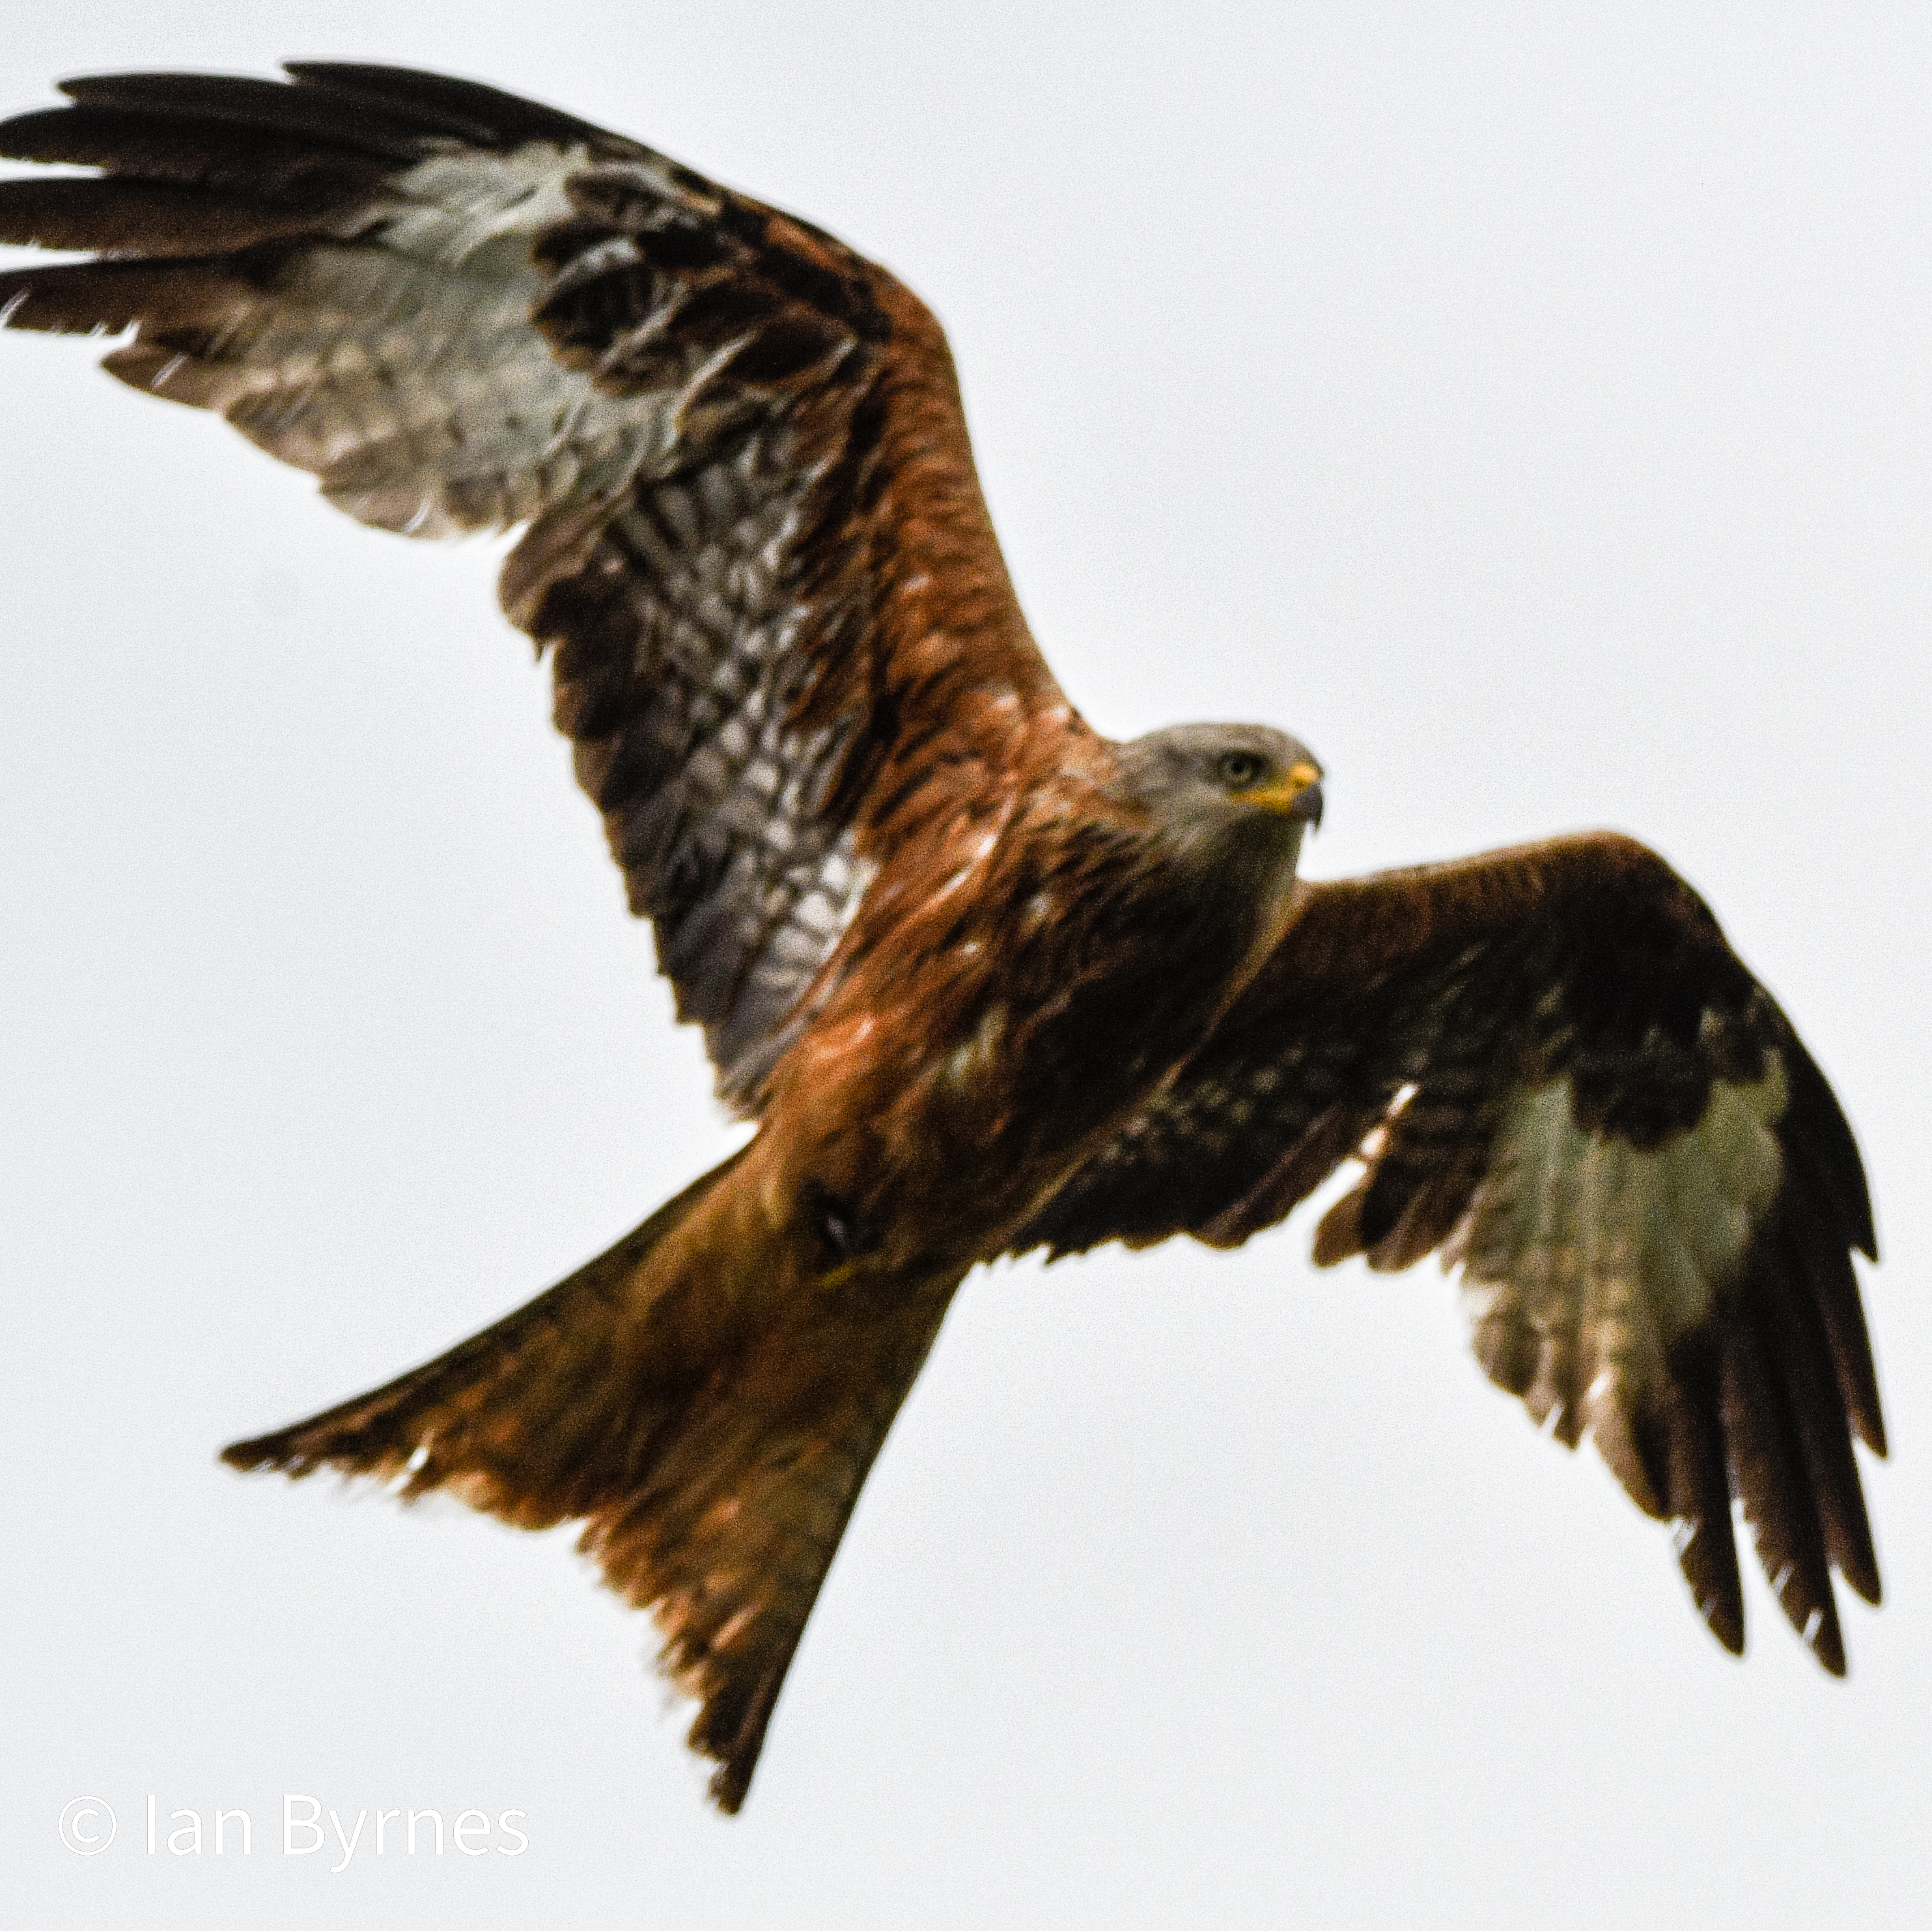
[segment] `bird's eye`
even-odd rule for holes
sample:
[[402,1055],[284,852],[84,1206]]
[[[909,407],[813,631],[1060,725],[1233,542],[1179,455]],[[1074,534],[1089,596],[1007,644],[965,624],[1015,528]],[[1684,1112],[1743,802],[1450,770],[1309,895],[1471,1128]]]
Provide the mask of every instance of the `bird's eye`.
[[1256,753],[1242,751],[1232,751],[1222,754],[1216,761],[1216,772],[1219,781],[1229,788],[1238,790],[1250,788],[1259,782],[1267,772],[1266,760]]

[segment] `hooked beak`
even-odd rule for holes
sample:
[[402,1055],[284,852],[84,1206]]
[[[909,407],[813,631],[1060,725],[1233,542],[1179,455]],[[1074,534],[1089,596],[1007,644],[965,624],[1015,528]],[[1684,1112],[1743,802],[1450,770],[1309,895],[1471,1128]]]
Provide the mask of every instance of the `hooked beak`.
[[1238,794],[1238,802],[1288,817],[1314,828],[1320,825],[1323,811],[1321,769],[1305,760],[1294,765],[1286,775],[1272,784]]

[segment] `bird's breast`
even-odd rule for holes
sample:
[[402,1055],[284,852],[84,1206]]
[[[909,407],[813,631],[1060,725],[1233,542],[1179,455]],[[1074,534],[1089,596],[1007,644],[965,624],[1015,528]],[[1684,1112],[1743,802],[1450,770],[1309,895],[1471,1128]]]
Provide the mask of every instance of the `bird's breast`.
[[788,1187],[799,1199],[835,1202],[832,1217],[913,1257],[982,1258],[1001,1251],[1006,1233],[1033,1212],[1102,1137],[1148,1096],[1199,1045],[1248,971],[1267,908],[1169,865],[1109,826],[1090,835],[1062,824],[1037,837],[952,841],[918,891],[896,880],[897,917],[867,931],[861,921],[838,986],[780,1069],[764,1130],[786,1142]]

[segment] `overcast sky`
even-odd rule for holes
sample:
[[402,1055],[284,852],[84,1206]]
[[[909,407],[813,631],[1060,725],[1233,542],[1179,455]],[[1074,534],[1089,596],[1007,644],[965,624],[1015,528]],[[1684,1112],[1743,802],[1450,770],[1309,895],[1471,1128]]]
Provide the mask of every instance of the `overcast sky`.
[[[867,1489],[794,1669],[745,1815],[713,1817],[653,1677],[647,1625],[596,1587],[565,1537],[502,1529],[455,1507],[393,1504],[220,1468],[224,1443],[386,1378],[500,1313],[608,1244],[730,1144],[550,730],[545,676],[494,604],[488,546],[434,550],[332,515],[222,424],[130,395],[86,345],[0,340],[0,1065],[6,1748],[0,1811],[10,1924],[332,1926],[1809,1925],[1896,1921],[1932,1885],[1932,1192],[1924,979],[1932,378],[1928,28],[1923,7],[280,5],[259,10],[77,0],[9,20],[0,108],[42,104],[55,78],[134,67],[268,70],[278,55],[394,60],[511,85],[648,140],[810,218],[894,267],[948,325],[986,482],[1022,598],[1068,691],[1100,729],[1252,716],[1294,730],[1330,772],[1328,821],[1306,868],[1340,874],[1606,824],[1661,850],[1710,900],[1832,1078],[1860,1135],[1886,1264],[1864,1275],[1894,1457],[1862,1460],[1890,1600],[1875,1614],[1842,1595],[1851,1678],[1826,1678],[1752,1574],[1741,1665],[1704,1633],[1664,1531],[1643,1521],[1589,1453],[1543,1441],[1468,1357],[1453,1287],[1306,1264],[1309,1219],[1226,1256],[1178,1246],[976,1277],[963,1294]],[[282,1807],[478,1810],[484,1854],[284,1854]],[[98,1855],[62,1847],[62,1807],[104,1801],[118,1820]],[[216,1809],[245,1810],[247,1855],[212,1854]],[[170,1855],[171,1812],[208,1829],[199,1858]]]

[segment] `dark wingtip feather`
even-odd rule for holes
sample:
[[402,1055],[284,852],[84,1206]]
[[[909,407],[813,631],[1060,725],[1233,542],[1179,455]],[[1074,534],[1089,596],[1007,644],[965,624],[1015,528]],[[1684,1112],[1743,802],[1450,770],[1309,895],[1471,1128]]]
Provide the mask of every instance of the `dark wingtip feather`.
[[219,325],[248,292],[234,280],[229,264],[195,256],[154,261],[106,259],[0,271],[0,325],[53,333],[116,334],[141,322],[158,336],[176,328],[203,329]]
[[140,180],[56,178],[0,182],[0,241],[57,250],[171,257],[223,254],[302,233],[311,228],[328,202],[320,196],[307,205]]
[[383,112],[367,98],[250,76],[179,73],[145,73],[82,76],[62,82],[60,90],[78,106],[166,119],[197,121],[280,135],[297,134],[331,145],[406,164],[420,157],[428,139],[464,139],[464,128],[424,112]]
[[69,151],[73,144],[72,124],[77,111],[68,106],[31,109],[0,121],[0,154],[10,159],[52,163],[85,163],[86,157]]
[[1742,1657],[1745,1652],[1745,1633],[1742,1585],[1730,1513],[1727,1507],[1696,1519],[1683,1519],[1678,1525],[1675,1537],[1680,1570],[1690,1591],[1694,1607],[1709,1632],[1730,1654]]
[[1753,1532],[1759,1560],[1787,1618],[1828,1672],[1842,1675],[1845,1663],[1826,1546],[1826,1531],[1803,1465],[1799,1424],[1774,1364],[1776,1342],[1762,1330],[1768,1316],[1748,1297],[1739,1302],[1725,1324],[1721,1368],[1724,1423],[1736,1488]]
[[284,70],[299,85],[352,93],[434,116],[448,127],[464,128],[467,138],[478,145],[502,148],[527,141],[602,144],[622,141],[608,130],[546,104],[526,100],[486,84],[415,69],[381,64],[291,61],[282,63]]
[[1882,1458],[1886,1454],[1886,1438],[1874,1362],[1853,1264],[1843,1235],[1832,1221],[1825,1180],[1799,1150],[1791,1150],[1795,1264],[1801,1268],[1811,1303],[1821,1321],[1840,1396],[1854,1430],[1871,1451]]
[[1880,1586],[1875,1552],[1857,1469],[1845,1402],[1834,1367],[1825,1325],[1803,1271],[1802,1255],[1778,1215],[1761,1235],[1760,1250],[1746,1276],[1747,1290],[1762,1310],[1763,1336],[1771,1368],[1784,1391],[1787,1411],[1796,1425],[1795,1441],[1804,1479],[1817,1510],[1828,1557],[1857,1593],[1868,1601],[1876,1601]]
[[1786,1021],[1780,1048],[1792,1088],[1783,1138],[1797,1138],[1808,1150],[1850,1244],[1876,1263],[1879,1257],[1869,1185],[1853,1132],[1828,1081]]
[[1676,1350],[1671,1364],[1672,1393],[1667,1412],[1662,1491],[1666,1509],[1676,1519],[1675,1540],[1679,1565],[1700,1614],[1714,1636],[1732,1654],[1743,1654],[1745,1631],[1742,1590],[1731,1514],[1730,1486],[1722,1424],[1720,1372],[1714,1348],[1706,1336],[1696,1336]]

